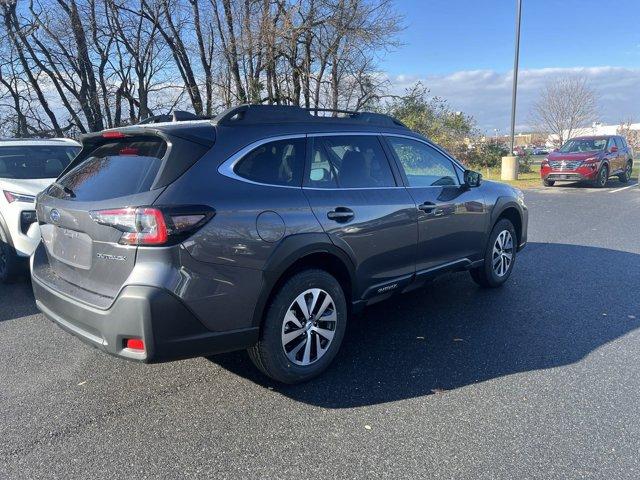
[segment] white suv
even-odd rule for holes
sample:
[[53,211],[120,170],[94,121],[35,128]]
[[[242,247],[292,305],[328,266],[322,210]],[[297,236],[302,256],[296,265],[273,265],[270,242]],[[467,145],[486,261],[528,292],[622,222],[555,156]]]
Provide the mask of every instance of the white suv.
[[80,144],[70,139],[49,139],[45,140],[25,139],[0,139],[0,283],[11,281],[19,272],[40,241],[40,235],[35,212],[35,196],[53,182],[80,150]]

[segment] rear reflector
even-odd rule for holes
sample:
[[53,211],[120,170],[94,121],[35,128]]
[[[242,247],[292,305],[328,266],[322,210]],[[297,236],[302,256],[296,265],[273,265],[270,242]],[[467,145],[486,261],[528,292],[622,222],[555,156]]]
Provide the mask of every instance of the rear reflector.
[[125,348],[129,349],[134,350],[144,351],[145,348],[144,343],[142,339],[129,338],[125,340]]

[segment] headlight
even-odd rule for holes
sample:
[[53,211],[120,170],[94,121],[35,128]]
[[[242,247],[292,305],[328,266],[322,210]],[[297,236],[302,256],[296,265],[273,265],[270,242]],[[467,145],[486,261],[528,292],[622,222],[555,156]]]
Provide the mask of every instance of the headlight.
[[599,160],[597,157],[593,157],[585,160],[580,164],[580,167],[586,167],[597,168],[597,163],[598,165]]
[[22,194],[8,191],[3,191],[5,197],[9,204],[17,201],[27,203],[33,203],[35,200],[35,196]]

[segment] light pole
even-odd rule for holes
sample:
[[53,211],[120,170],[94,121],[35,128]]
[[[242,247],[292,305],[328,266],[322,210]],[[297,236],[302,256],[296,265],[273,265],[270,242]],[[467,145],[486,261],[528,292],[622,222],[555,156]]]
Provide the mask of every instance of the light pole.
[[515,137],[515,126],[516,104],[519,56],[520,33],[522,0],[516,0],[515,50],[513,76],[512,99],[511,119],[510,140],[510,149],[508,156],[502,157],[501,179],[506,180],[517,180],[519,163],[518,157],[514,155]]
[[517,0],[516,13],[515,38],[515,47],[514,64],[513,75],[512,98],[511,121],[511,147],[510,152],[513,152],[515,140],[515,125],[516,107],[517,87],[519,63],[520,28],[521,24],[521,14],[522,0]]

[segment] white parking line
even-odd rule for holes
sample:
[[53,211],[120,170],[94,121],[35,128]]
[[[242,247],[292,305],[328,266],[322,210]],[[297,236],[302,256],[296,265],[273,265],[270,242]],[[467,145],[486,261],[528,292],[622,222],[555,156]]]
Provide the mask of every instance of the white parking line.
[[632,188],[637,186],[639,184],[634,184],[632,185],[631,185],[616,189],[610,191],[609,193],[615,193]]

